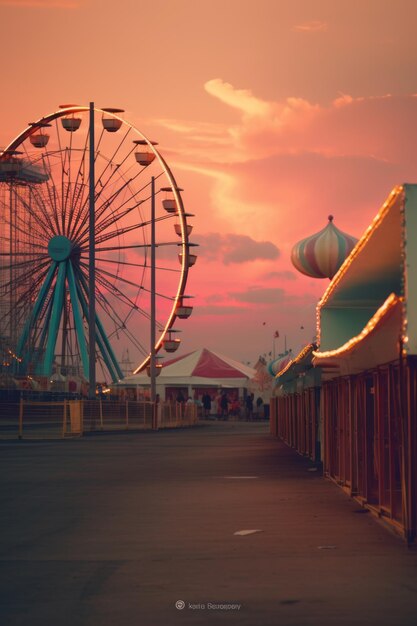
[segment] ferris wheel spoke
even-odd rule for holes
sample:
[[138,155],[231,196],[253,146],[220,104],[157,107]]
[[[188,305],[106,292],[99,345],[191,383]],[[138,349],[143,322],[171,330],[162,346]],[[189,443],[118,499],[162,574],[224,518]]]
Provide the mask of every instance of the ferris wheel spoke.
[[65,233],[66,215],[67,209],[68,195],[70,184],[71,156],[72,143],[73,137],[73,133],[70,133],[69,143],[69,147],[65,146],[63,157],[63,162],[61,180],[61,187],[62,209],[60,217],[61,219],[61,233]]
[[130,297],[125,294],[113,284],[105,278],[99,270],[97,273],[97,282],[103,287],[111,293],[119,302],[123,303],[128,306],[133,307],[138,310],[140,310],[138,306]]
[[[88,223],[89,215],[86,211],[79,225],[78,230],[73,232],[72,236],[82,241],[88,239]],[[116,199],[118,194],[120,194],[125,188],[128,183],[126,183],[109,198],[104,207],[104,209],[96,209],[96,228],[98,228],[100,223],[99,221],[104,212],[107,210]]]
[[[124,234],[128,232],[149,226],[152,224],[152,220],[147,220],[131,225],[108,232],[101,236],[96,238],[96,242],[98,245],[106,241]],[[100,224],[96,230],[96,233],[99,234],[115,224],[119,223],[116,217],[108,220],[105,224]],[[154,220],[156,224],[157,223],[162,222],[168,219],[172,219],[173,215],[165,215],[159,217]],[[133,210],[131,208],[125,212],[127,214]],[[132,208],[137,208],[138,205]]]
[[86,194],[85,188],[80,187],[77,191],[73,201],[74,203],[74,209],[70,221],[67,226],[67,235],[70,240],[78,242],[78,238],[73,234],[79,227],[82,221],[83,217],[78,211],[76,203],[79,204],[83,201]]
[[43,252],[10,252],[12,253],[6,252],[2,252],[0,253],[0,257],[32,257],[36,258],[41,257],[46,257],[44,250]]
[[[150,320],[150,314],[142,308],[134,301],[129,298],[112,285],[107,280],[100,276],[98,278],[98,282],[104,289],[108,290],[112,293],[114,298],[124,305],[128,304],[130,311],[134,310],[141,314],[145,319]],[[111,318],[118,321],[119,326],[119,330],[125,327],[125,320],[123,320],[118,311],[114,307],[109,300],[99,288],[97,294],[102,303],[103,306],[107,311],[110,316],[109,310],[113,311],[112,312]]]
[[[150,183],[148,183],[142,187],[135,193],[121,204],[118,206],[116,211],[112,214],[112,219],[119,220],[123,219],[128,214],[136,209],[147,201],[151,199],[151,194],[142,199],[134,204],[128,208],[121,211],[125,205],[134,200],[142,193],[145,189],[150,188]],[[142,171],[142,169],[138,174],[129,181],[129,185]],[[162,172],[160,174],[154,177],[155,181],[162,176]],[[98,220],[101,216],[100,207],[99,206],[98,215]],[[158,191],[155,195],[158,195]]]
[[[106,218],[104,221],[100,222],[101,218],[106,212],[120,192],[125,190],[140,174],[144,170],[141,170],[138,174],[127,181],[117,190],[113,194],[110,198],[99,207],[97,208],[96,215],[97,224],[99,228],[107,227],[116,222],[120,221],[151,198],[151,195],[141,199],[133,204],[133,205],[122,211],[123,207],[141,194],[144,190],[150,186],[149,182],[141,188],[118,206],[116,210],[112,211],[111,216]],[[162,174],[162,173],[154,177],[156,181]]]
[[[65,165],[64,160],[64,156],[63,158],[64,151],[62,145],[60,129],[60,125],[58,123],[58,118],[56,118],[55,121],[55,126],[58,145],[59,150],[58,150],[60,158],[61,164],[61,174],[64,170]],[[72,133],[70,133],[71,137],[70,136],[70,140],[71,142]]]
[[[88,144],[89,138],[88,133],[85,138],[85,142],[82,151],[82,155],[75,180],[73,184],[74,190],[72,196],[70,211],[68,221],[67,229],[67,233],[70,234],[72,229],[72,223],[76,209],[79,205],[80,195],[84,193],[86,187],[83,183],[85,174],[85,160],[88,148]],[[81,179],[81,183],[79,182]]]
[[[104,189],[108,186],[111,179],[114,175],[119,169],[126,161],[135,149],[134,145],[130,151],[129,151],[123,159],[121,163],[117,164],[117,165],[110,174],[110,175],[105,182],[102,182],[102,179],[107,171],[111,166],[118,153],[131,131],[131,128],[129,127],[112,156],[108,161],[106,165],[100,175],[95,182],[95,203],[100,198],[102,194]],[[84,212],[88,206],[88,199],[82,207],[81,206],[81,211]],[[94,161],[96,162],[97,156],[97,149],[95,152],[95,157]],[[101,189],[97,191],[99,184]]]
[[45,164],[45,158],[42,154],[42,161],[45,170],[49,171],[49,180],[52,184],[52,190],[47,181],[46,187],[49,199],[50,205],[52,209],[52,214],[55,221],[56,227],[56,232],[59,232],[58,201],[59,196],[55,182],[54,178],[52,175],[52,169],[50,157],[49,153],[50,152],[46,153],[47,167]]
[[28,293],[32,297],[40,283],[46,278],[50,263],[46,263],[41,267],[38,266],[31,269],[22,276],[18,276],[8,282],[3,283],[4,288],[12,291],[14,287],[18,288],[23,285],[27,284],[27,293],[23,293],[15,302],[19,303],[20,298],[24,298]]
[[[117,198],[124,192],[128,189],[132,182],[136,179],[139,174],[123,182],[123,184],[114,191],[110,197],[105,200],[102,204],[97,207],[97,222],[100,223],[101,218],[105,215]],[[133,196],[130,196],[127,200],[121,203],[114,212],[112,210],[112,216],[114,216],[116,212],[128,202],[131,201]],[[118,214],[118,220],[123,216]],[[135,208],[139,205],[137,203],[134,208]],[[142,201],[138,203],[141,204]],[[134,209],[129,209],[130,211]]]
[[[117,246],[103,247],[97,247],[95,252],[116,251],[124,250],[145,249],[150,249],[152,244],[137,244]],[[178,247],[183,245],[177,241],[174,242],[159,242],[156,244],[156,248],[160,247],[169,246],[174,246]]]
[[[16,263],[7,265],[2,265],[1,267],[1,271],[9,270],[13,269],[14,270],[21,270],[27,268],[32,271],[31,272],[31,273],[35,273],[40,268],[33,268],[33,259],[30,259],[26,261],[20,261]],[[48,260],[44,260],[44,265],[48,264]],[[25,275],[27,278],[27,273]]]
[[[38,268],[32,270],[29,268],[25,271],[23,275],[15,275],[13,276],[3,283],[2,288],[5,292],[12,296],[14,295],[14,299],[16,306],[24,305],[25,307],[32,301],[33,295],[46,275],[46,263],[43,269],[45,270],[40,275]],[[18,314],[17,310],[13,312],[15,316]],[[17,291],[20,294],[16,297]]]
[[[97,270],[101,275],[105,275],[124,283],[137,288],[138,286],[137,284],[124,278],[120,276],[105,270],[101,268],[101,269]],[[170,301],[174,301],[174,298],[165,295],[161,293],[156,291],[155,294],[156,296]],[[142,285],[140,289],[148,293],[151,293],[151,290],[146,288]]]
[[[12,276],[9,280],[4,282],[2,286],[4,290],[10,293],[19,289],[21,285],[25,286],[32,279],[33,282],[27,286],[27,295],[32,295],[37,286],[37,282],[36,278],[40,269],[37,267],[26,272],[22,275]],[[46,270],[42,276],[42,277],[46,276]],[[17,303],[19,303],[19,299],[16,299]],[[50,264],[45,263],[45,266]],[[10,269],[14,269],[13,267]]]
[[[80,232],[84,226],[88,223],[88,211],[82,212],[81,208],[77,209],[74,202],[74,213],[71,220],[71,223],[68,228],[68,235],[71,240],[77,240]],[[84,196],[88,195],[87,193],[85,185],[82,185],[77,192],[77,205],[80,206],[84,204],[85,200]]]
[[[34,236],[38,239],[43,242],[45,241],[45,224],[40,220],[35,217],[36,213],[34,215],[30,206],[28,212],[30,217],[35,219],[24,219],[24,216],[16,215],[13,224],[6,218],[4,221],[6,224],[26,236],[30,235]],[[36,245],[33,241],[31,245]],[[24,201],[21,205],[25,206]]]
[[29,214],[41,228],[44,231],[45,223],[46,222],[52,230],[52,223],[50,217],[42,200],[39,203],[39,192],[35,187],[33,190],[33,195],[36,202],[36,207],[41,211],[41,215],[36,211],[35,211],[33,206],[27,202],[25,198],[21,194],[17,194],[20,201]]
[[[99,184],[102,188],[96,197],[96,201],[100,197],[101,193],[104,188],[109,182],[114,174],[114,172],[111,173],[109,178],[103,184],[102,179],[106,173],[109,168],[111,163],[113,163],[117,155],[131,132],[131,126],[126,131],[123,137],[119,143],[116,149],[113,153],[109,159],[107,164],[104,168],[97,180],[95,182],[95,191]],[[117,170],[124,164],[133,152],[136,149],[134,145],[128,152],[121,162],[118,166]]]
[[[29,230],[29,225],[23,222],[23,226],[17,223],[17,219],[10,223],[10,220],[6,218],[3,223],[8,227],[13,229],[13,230],[17,231],[26,237],[31,231],[31,234],[35,234],[40,240],[44,239],[40,233],[35,229]],[[21,222],[20,218],[18,222]],[[10,254],[7,252],[7,256]],[[38,245],[37,247],[42,247]],[[6,255],[6,253],[2,254]],[[10,244],[10,240],[9,241]]]
[[[100,222],[101,218],[106,214],[112,205],[122,192],[127,190],[133,181],[141,174],[142,170],[140,170],[137,174],[126,181],[123,179],[122,185],[112,193],[112,195],[96,208],[96,222],[97,228],[102,228],[104,223],[107,226],[118,221],[120,221],[146,201],[149,200],[150,196],[141,200],[122,212],[120,211],[124,206],[135,198],[145,189],[149,187],[149,183],[142,187],[135,193],[129,196],[129,198],[119,204],[116,210],[112,210],[111,216]],[[88,213],[85,214],[80,226],[84,227],[84,231],[81,235],[81,227],[73,236],[88,238]],[[159,178],[160,174],[155,178]]]
[[[119,260],[112,259],[100,257],[96,260],[100,262],[115,264],[118,265],[123,265],[135,267],[145,268],[149,268],[149,264],[137,263],[127,262]],[[177,273],[181,273],[181,269],[177,269],[160,266],[155,266],[155,269],[159,271],[165,271]]]
[[[71,161],[72,149],[73,135],[74,134],[70,133],[70,141],[69,148],[65,147],[65,155],[64,160],[66,163],[67,170],[63,170],[63,175],[62,179],[63,183],[62,193],[63,203],[61,218],[62,218],[62,233],[67,232],[67,214],[68,198],[71,198]],[[67,178],[65,193],[65,199],[64,196],[64,174]],[[70,205],[71,208],[71,202]]]
[[[145,356],[148,352],[149,348],[147,349],[133,334],[133,333],[128,330],[127,327],[123,327],[125,328],[118,329],[118,331],[117,332],[125,336],[133,346],[135,346],[141,353],[141,354]],[[115,336],[116,332],[115,330],[112,335],[109,336],[109,339],[113,339],[112,338],[114,334]]]
[[106,233],[100,236],[96,237],[96,244],[99,245],[105,242],[121,236],[128,233],[143,227],[144,225],[143,223],[135,224]]
[[37,201],[36,208],[38,208],[40,212],[38,215],[38,219],[44,220],[49,227],[51,233],[60,233],[60,228],[59,213],[61,209],[60,206],[62,202],[60,202],[58,192],[54,183],[51,188],[48,180],[46,186],[47,198],[43,197],[40,189],[35,189],[35,197]]

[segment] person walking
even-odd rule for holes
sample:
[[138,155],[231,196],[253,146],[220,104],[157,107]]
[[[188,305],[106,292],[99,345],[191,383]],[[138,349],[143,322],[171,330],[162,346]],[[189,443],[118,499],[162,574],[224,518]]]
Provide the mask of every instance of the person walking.
[[247,394],[245,402],[246,414],[246,419],[250,421],[252,420],[253,414],[253,402],[254,394]]
[[208,419],[211,411],[211,406],[212,402],[211,397],[207,392],[203,396],[202,401],[204,412],[204,417]]
[[221,411],[221,419],[226,420],[227,420],[228,416],[229,401],[228,397],[226,393],[223,393],[221,397],[221,403],[220,401]]

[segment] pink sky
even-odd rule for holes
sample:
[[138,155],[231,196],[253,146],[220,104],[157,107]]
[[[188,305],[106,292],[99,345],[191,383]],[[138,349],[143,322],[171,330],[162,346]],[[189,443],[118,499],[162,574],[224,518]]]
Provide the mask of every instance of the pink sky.
[[191,270],[187,292],[195,296],[193,317],[180,323],[183,353],[205,346],[246,362],[272,350],[274,330],[281,332],[276,351],[282,350],[284,334],[294,350],[314,337],[315,303],[328,284],[296,274],[288,258],[294,242],[322,228],[331,212],[338,227],[359,238],[395,183],[417,182],[417,96],[415,27],[417,6],[413,0],[300,0],[291,3],[278,0],[155,0],[151,2],[94,0],[0,0],[0,24],[3,52],[0,145],[6,145],[27,123],[53,111],[62,102],[88,103],[92,99],[99,106],[120,106],[126,109],[126,118],[159,144],[184,192],[186,210],[195,214],[193,240],[200,243],[198,263]]

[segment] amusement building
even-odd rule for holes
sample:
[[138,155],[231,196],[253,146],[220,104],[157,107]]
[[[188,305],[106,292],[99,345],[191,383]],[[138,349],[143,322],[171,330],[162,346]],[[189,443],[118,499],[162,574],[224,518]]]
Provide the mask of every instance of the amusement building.
[[324,474],[370,511],[397,531],[410,543],[415,540],[417,525],[417,185],[405,184],[394,188],[368,228],[357,242],[334,227],[331,217],[327,229],[294,245],[292,260],[297,269],[310,276],[329,277],[331,281],[317,305],[317,341],[307,345],[296,355],[288,355],[273,364],[276,384],[271,402],[270,431],[301,454],[323,465]]

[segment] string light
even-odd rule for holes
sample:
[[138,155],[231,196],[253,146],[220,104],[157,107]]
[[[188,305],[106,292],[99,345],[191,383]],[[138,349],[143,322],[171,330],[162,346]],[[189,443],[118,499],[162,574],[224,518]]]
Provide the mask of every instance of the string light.
[[17,356],[12,350],[8,349],[7,351],[10,356],[14,359],[20,363],[22,362],[22,358]]
[[294,365],[295,365],[301,361],[311,352],[318,346],[314,343],[310,343],[303,348],[297,356],[293,359],[281,370],[275,375],[276,380],[277,379],[282,376]]
[[392,313],[397,306],[402,306],[405,298],[397,296],[395,293],[391,293],[384,303],[376,312],[363,329],[358,335],[352,338],[340,347],[336,349],[323,352],[313,351],[314,360],[313,365],[320,365],[320,361],[328,358],[332,358],[348,354],[353,351],[355,347],[374,331],[375,329],[388,314]]

